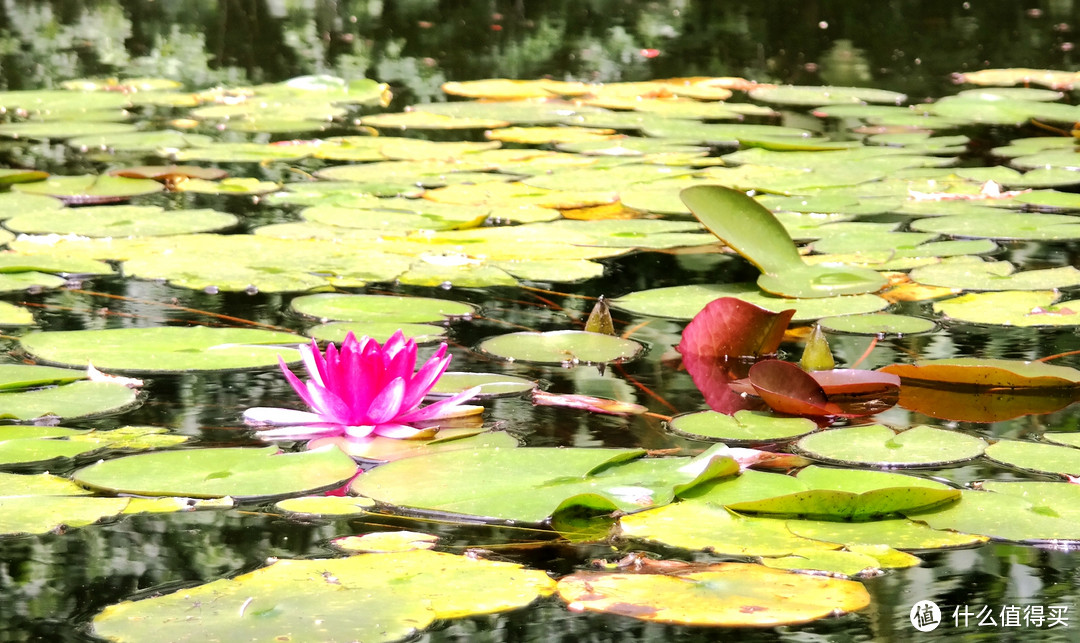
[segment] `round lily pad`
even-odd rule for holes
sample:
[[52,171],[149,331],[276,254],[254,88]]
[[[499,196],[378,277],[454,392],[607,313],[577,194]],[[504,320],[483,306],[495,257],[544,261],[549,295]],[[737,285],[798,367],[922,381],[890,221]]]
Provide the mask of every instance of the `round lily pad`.
[[1076,432],[1047,432],[1043,434],[1043,439],[1049,442],[1062,445],[1080,448],[1080,433]]
[[539,385],[536,381],[516,376],[497,373],[445,372],[439,379],[428,394],[432,396],[450,396],[477,386],[481,388],[476,398],[491,398],[519,396],[532,390]]
[[92,362],[97,368],[146,373],[178,371],[233,370],[272,367],[277,364],[279,355],[288,362],[299,361],[299,353],[294,347],[302,338],[290,333],[244,328],[216,328],[197,326],[181,327],[126,328],[101,330],[35,332],[23,336],[20,341],[27,352],[44,361],[60,364],[85,367]]
[[176,496],[206,498],[229,496],[247,498],[260,498],[298,493],[329,487],[346,481],[356,473],[356,466],[353,460],[336,448],[285,454],[279,453],[276,447],[259,448],[211,448],[164,451],[104,460],[76,471],[72,476],[76,481],[93,488],[111,492],[153,496]]
[[950,320],[978,324],[1024,327],[1057,326],[1080,326],[1080,300],[1058,301],[1061,294],[1050,290],[1034,291],[1013,291],[970,293],[933,303],[934,311],[943,314]]
[[138,401],[136,392],[121,384],[106,382],[94,382],[81,380],[58,386],[0,393],[0,419],[11,419],[21,421],[31,421],[48,416],[65,419],[81,418],[119,412],[133,406]]
[[780,86],[762,86],[750,90],[749,95],[755,100],[787,105],[802,105],[806,106],[869,103],[879,103],[899,105],[906,100],[906,95],[896,92],[871,88],[831,86],[806,86],[782,85]]
[[6,302],[0,301],[0,326],[29,326],[34,324],[34,318],[32,312],[25,308]]
[[803,438],[797,444],[797,448],[806,455],[812,458],[834,463],[891,467],[912,467],[947,464],[966,461],[978,457],[986,448],[986,443],[980,438],[957,432],[923,426],[917,426],[899,433],[882,425],[874,424],[823,431]]
[[698,571],[674,574],[647,574],[592,572],[579,572],[559,579],[558,592],[573,611],[590,611],[621,615],[648,621],[698,626],[757,627],[797,624],[865,608],[871,601],[861,582],[797,574],[746,563],[719,563]]
[[30,234],[72,234],[91,237],[159,236],[214,231],[236,225],[238,219],[233,215],[208,209],[186,209],[182,211],[167,211],[157,206],[137,206],[111,205],[23,212],[8,219],[4,226],[15,232]]
[[1005,464],[1032,471],[1080,476],[1080,449],[1074,447],[1015,440],[1000,440],[986,449],[986,456],[992,460]]
[[889,519],[860,522],[843,522],[831,520],[788,520],[786,524],[789,530],[802,537],[845,545],[860,544],[884,544],[897,549],[910,550],[924,550],[971,546],[987,541],[987,537],[933,529],[924,524],[905,519]]
[[817,429],[817,424],[807,418],[789,418],[743,410],[731,415],[710,411],[701,411],[675,416],[668,424],[668,429],[676,433],[695,439],[736,443],[756,443],[788,440],[803,436]]
[[292,300],[291,308],[298,313],[324,320],[367,322],[419,323],[441,322],[449,318],[468,317],[476,313],[476,308],[470,304],[449,300],[431,298],[382,295],[360,295],[323,293],[298,297]]
[[91,204],[124,201],[136,196],[150,194],[164,190],[164,186],[156,181],[148,179],[136,179],[104,175],[58,176],[54,175],[42,181],[15,185],[12,189],[23,193],[50,196],[70,204]]
[[330,322],[311,327],[306,331],[307,335],[318,340],[338,343],[343,341],[351,331],[357,337],[367,336],[379,342],[383,343],[396,332],[400,330],[406,337],[414,340],[419,344],[426,344],[436,342],[446,338],[447,329],[442,326],[427,324],[388,322]]
[[839,333],[862,335],[891,335],[902,336],[932,332],[937,327],[934,322],[926,318],[886,313],[872,313],[868,314],[824,318],[818,321],[823,330]]
[[478,350],[510,361],[519,361],[549,364],[569,364],[618,363],[631,360],[638,356],[644,347],[638,342],[609,335],[580,331],[561,331],[509,333],[484,340],[478,346]]

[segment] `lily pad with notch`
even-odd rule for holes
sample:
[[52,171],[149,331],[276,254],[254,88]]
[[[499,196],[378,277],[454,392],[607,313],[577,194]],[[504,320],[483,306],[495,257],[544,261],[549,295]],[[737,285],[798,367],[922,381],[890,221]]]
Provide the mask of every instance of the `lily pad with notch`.
[[925,426],[918,426],[898,432],[879,424],[833,429],[806,436],[797,443],[798,450],[809,457],[827,462],[850,465],[889,467],[906,467],[937,466],[967,461],[982,455],[987,446],[981,438],[957,432]]
[[482,352],[510,361],[531,362],[545,364],[579,364],[622,363],[636,358],[644,349],[641,344],[633,340],[587,331],[564,330],[560,331],[510,333],[489,338],[481,342],[477,348]]
[[677,415],[667,424],[667,428],[674,433],[697,440],[720,441],[727,443],[738,443],[756,444],[790,440],[801,437],[816,430],[818,425],[811,420],[804,418],[780,417],[765,413],[741,410],[732,415],[707,410]]

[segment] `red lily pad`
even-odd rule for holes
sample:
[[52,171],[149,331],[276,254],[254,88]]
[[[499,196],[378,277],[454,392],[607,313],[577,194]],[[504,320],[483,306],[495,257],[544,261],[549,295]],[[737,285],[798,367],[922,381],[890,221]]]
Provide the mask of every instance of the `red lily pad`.
[[741,410],[757,410],[764,407],[760,400],[742,395],[742,391],[735,390],[731,385],[741,377],[745,377],[748,364],[735,360],[729,360],[723,357],[709,357],[690,352],[683,355],[683,365],[691,377],[695,385],[704,396],[706,402],[712,410],[729,415]]
[[773,410],[791,415],[861,417],[878,413],[890,408],[898,402],[900,390],[900,378],[886,373],[854,369],[838,369],[809,373],[794,364],[777,360],[765,360],[754,365],[749,372],[750,382],[756,392]]
[[795,310],[791,309],[776,313],[732,297],[723,297],[709,303],[693,318],[684,331],[678,349],[682,354],[693,353],[703,357],[752,357],[776,352]]

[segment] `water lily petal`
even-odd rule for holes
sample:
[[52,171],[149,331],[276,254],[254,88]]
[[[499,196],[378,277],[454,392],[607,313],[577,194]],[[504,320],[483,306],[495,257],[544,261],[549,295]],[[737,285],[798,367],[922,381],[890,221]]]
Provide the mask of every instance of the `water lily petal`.
[[371,435],[376,427],[372,425],[349,425],[344,428],[344,434],[350,438],[365,438]]
[[427,420],[448,418],[456,415],[455,411],[465,402],[478,395],[482,387],[476,386],[450,397],[421,408],[402,414],[395,419],[399,422],[410,423]]
[[323,420],[340,423],[346,423],[350,421],[350,407],[334,392],[326,388],[317,386],[314,382],[309,381],[306,386],[308,395],[314,402],[311,406],[315,412],[321,415]]
[[254,407],[245,410],[243,414],[244,421],[249,425],[290,426],[303,425],[321,422],[323,418],[318,414],[306,411],[272,407]]
[[288,426],[258,430],[256,436],[263,440],[305,440],[340,435],[343,429],[342,425],[331,423],[317,423],[308,425]]
[[380,391],[372,401],[367,413],[368,421],[376,425],[388,422],[395,419],[400,414],[401,406],[405,391],[405,380],[397,376],[390,384]]
[[405,398],[402,403],[402,409],[407,412],[417,407],[445,371],[453,357],[445,354],[447,345],[443,344],[433,357],[428,360],[420,369],[411,380],[408,385]]
[[315,407],[314,399],[308,394],[306,386],[291,370],[287,365],[282,357],[278,356],[279,365],[286,379],[294,390],[309,407]]
[[300,351],[304,365],[310,377],[317,385],[325,387],[328,380],[326,366],[326,361],[323,355],[319,350],[316,342],[313,340],[311,345],[305,345],[300,347]]
[[384,423],[375,427],[374,433],[380,436],[397,439],[405,439],[413,437],[422,432],[423,430],[408,425],[395,423]]

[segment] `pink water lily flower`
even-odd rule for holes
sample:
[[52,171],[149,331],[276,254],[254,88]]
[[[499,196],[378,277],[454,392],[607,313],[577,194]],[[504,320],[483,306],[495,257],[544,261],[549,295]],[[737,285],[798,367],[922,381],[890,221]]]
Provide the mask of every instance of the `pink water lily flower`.
[[419,406],[446,369],[451,359],[445,343],[416,371],[417,345],[398,330],[382,345],[366,336],[358,340],[350,331],[339,348],[331,343],[323,355],[315,341],[299,348],[309,379],[302,382],[279,357],[281,370],[293,388],[311,410],[303,411],[281,408],[257,407],[246,410],[243,417],[248,425],[276,427],[260,429],[259,436],[265,439],[307,439],[336,436],[359,438],[375,435],[393,438],[410,438],[421,432],[414,424],[475,413],[480,407],[462,405],[480,391],[478,386],[426,406]]

